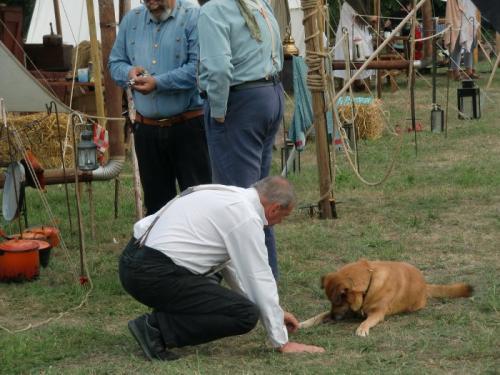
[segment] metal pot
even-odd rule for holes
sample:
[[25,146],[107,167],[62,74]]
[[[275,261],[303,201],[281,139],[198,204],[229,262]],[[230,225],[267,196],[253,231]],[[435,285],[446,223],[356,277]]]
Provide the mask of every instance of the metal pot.
[[19,239],[29,240],[37,242],[39,245],[38,251],[39,255],[40,265],[44,268],[48,266],[52,247],[48,238],[44,234],[36,232],[24,231],[21,237],[18,233],[11,236],[12,238]]
[[38,252],[39,244],[33,240],[14,239],[0,243],[0,281],[18,281],[31,280],[39,276],[39,256]]
[[47,239],[51,246],[52,247],[57,247],[60,242],[59,235],[59,231],[57,228],[49,226],[41,226],[37,227],[34,227],[26,229],[23,233],[23,237],[25,237],[25,234],[31,233],[40,234]]

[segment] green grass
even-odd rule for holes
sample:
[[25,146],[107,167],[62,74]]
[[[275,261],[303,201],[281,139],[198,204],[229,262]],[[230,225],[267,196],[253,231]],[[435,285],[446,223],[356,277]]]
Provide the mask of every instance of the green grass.
[[[383,185],[371,187],[359,182],[342,155],[337,156],[335,194],[339,219],[323,220],[310,216],[307,208],[295,210],[287,221],[276,227],[281,273],[279,286],[282,305],[302,320],[328,309],[328,302],[319,286],[321,276],[359,258],[408,261],[420,268],[430,283],[465,281],[475,286],[473,298],[453,300],[430,300],[426,309],[415,313],[392,316],[371,330],[368,338],[355,337],[354,332],[360,321],[353,320],[311,328],[295,334],[292,340],[324,346],[328,352],[318,355],[283,355],[269,349],[265,343],[265,333],[261,326],[249,334],[179,350],[184,358],[172,363],[146,362],[126,327],[127,321],[147,310],[122,291],[117,275],[117,258],[129,238],[134,220],[133,193],[130,166],[123,172],[120,181],[118,218],[113,217],[114,181],[92,184],[95,213],[95,239],[91,238],[87,185],[82,185],[82,209],[84,213],[86,256],[93,286],[88,303],[77,309],[87,290],[78,284],[79,251],[74,199],[74,185],[70,185],[73,232],[70,229],[63,186],[49,186],[45,195],[61,229],[67,248],[54,248],[49,267],[42,269],[39,280],[24,283],[0,284],[0,325],[13,331],[54,318],[67,311],[64,316],[23,332],[11,333],[0,329],[0,374],[376,374],[494,374],[500,372],[500,313],[499,251],[500,235],[500,119],[500,80],[497,75],[492,88],[483,102],[483,118],[475,121],[459,121],[455,109],[457,83],[451,82],[448,135],[430,133],[430,89],[421,79],[417,80],[417,116],[425,129],[417,135],[417,149],[413,133],[405,133],[393,173]],[[387,133],[380,140],[359,142],[360,172],[369,181],[380,180],[391,162],[398,139]],[[317,204],[319,191],[314,140],[310,140],[301,157],[301,172],[289,176],[296,186],[300,207]],[[392,94],[384,90],[384,109],[390,111],[391,125],[399,124],[404,129],[409,126],[409,98],[405,89]],[[28,216],[30,225],[51,224],[36,191],[28,189]],[[445,78],[440,71],[438,101],[444,108]],[[280,155],[277,151],[273,163],[273,173],[280,173]],[[18,223],[3,224],[8,233],[18,232]],[[480,83],[483,87],[489,75],[483,72]]]

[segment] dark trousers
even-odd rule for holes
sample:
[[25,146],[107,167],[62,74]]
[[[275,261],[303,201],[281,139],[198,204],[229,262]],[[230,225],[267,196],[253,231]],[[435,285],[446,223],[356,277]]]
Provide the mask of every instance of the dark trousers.
[[211,183],[211,174],[210,163],[202,116],[188,120],[184,123],[174,125],[170,127],[161,127],[136,123],[134,127],[135,149],[137,156],[141,181],[144,193],[144,200],[148,216],[155,213],[169,201],[177,195],[176,181],[181,191],[191,186]]
[[[211,117],[209,105],[205,101],[205,127],[212,166],[213,182],[228,185],[233,185],[246,188],[255,182],[269,175],[272,159],[272,153],[275,136],[282,122],[284,107],[284,96],[282,84],[278,84],[268,86],[251,88],[230,92],[225,120],[222,124],[217,122]],[[278,266],[274,233],[272,228],[266,228],[265,231],[269,262],[275,278],[278,278]]]
[[259,318],[258,308],[251,301],[227,288],[222,287],[210,278],[194,274],[185,268],[174,264],[171,259],[159,251],[146,247],[138,248],[133,238],[122,252],[119,263],[119,276],[124,289],[137,300],[153,309],[153,317],[152,321],[157,323],[165,343],[168,348],[180,347],[199,344],[225,337],[247,333],[255,327]]

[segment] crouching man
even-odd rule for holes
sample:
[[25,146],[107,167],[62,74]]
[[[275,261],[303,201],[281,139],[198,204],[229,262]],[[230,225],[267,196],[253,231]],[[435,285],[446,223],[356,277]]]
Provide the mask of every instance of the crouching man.
[[[179,358],[171,349],[210,342],[219,338],[243,334],[252,330],[260,319],[266,330],[271,344],[281,352],[324,352],[323,348],[289,341],[287,333],[296,331],[299,323],[295,317],[280,307],[277,286],[269,265],[263,227],[280,223],[293,209],[295,202],[293,187],[286,179],[274,176],[264,178],[248,189],[221,185],[201,185],[186,190],[156,213],[137,222],[134,227],[134,235],[121,256],[119,266],[120,279],[125,290],[138,301],[152,308],[152,313],[142,315],[128,323],[129,329],[148,359],[171,360]],[[213,277],[219,270],[231,289],[220,286]]]

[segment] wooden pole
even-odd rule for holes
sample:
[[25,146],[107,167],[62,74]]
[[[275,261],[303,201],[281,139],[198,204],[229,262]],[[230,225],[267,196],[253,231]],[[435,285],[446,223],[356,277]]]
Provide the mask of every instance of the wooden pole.
[[[306,62],[309,68],[308,77],[308,84],[312,95],[316,144],[316,154],[319,177],[320,198],[319,205],[321,219],[332,219],[332,209],[330,201],[331,195],[331,178],[330,174],[326,119],[325,87],[326,81],[325,59],[321,57],[324,53],[323,32],[324,28],[321,22],[322,17],[319,14],[323,8],[323,4],[321,0],[317,0],[315,6],[310,5],[315,2],[308,0],[302,0],[302,6],[304,13],[303,21],[305,33],[306,53],[307,51]],[[318,85],[315,84],[318,76],[320,81]]]
[[487,84],[486,89],[486,90],[490,88],[492,81],[497,69],[500,64],[500,33],[496,33],[496,49],[497,57],[494,65],[493,66],[492,71]]
[[125,15],[131,8],[131,0],[119,0],[119,21],[123,20],[122,19]]
[[[427,0],[422,6],[422,11],[423,31],[422,36],[425,37],[432,35],[433,25],[433,19],[432,21],[433,14],[431,0]],[[423,60],[429,62],[432,57],[432,39],[428,39],[423,41]]]
[[53,0],[53,5],[55,18],[56,26],[56,31],[57,35],[62,35],[62,30],[61,21],[59,4],[59,0]]
[[481,13],[478,8],[478,10],[476,10],[476,22],[478,23],[477,28],[477,32],[476,37],[477,43],[475,48],[474,46],[473,57],[474,65],[472,66],[476,66],[479,61],[479,42],[481,39]]
[[[116,23],[113,0],[99,0],[99,11],[101,34],[102,64],[107,67],[109,56],[116,37]],[[104,70],[104,87],[106,94],[106,102],[107,116],[111,118],[122,118],[122,89],[116,85],[112,79],[108,69]],[[109,120],[107,126],[108,132],[114,136],[109,138],[109,154],[122,157],[125,157],[124,136],[123,127],[124,121],[114,120]]]
[[[418,154],[417,134],[416,123],[415,95],[414,89],[415,87],[415,67],[410,63],[410,72],[408,86],[409,86],[410,94],[411,113],[412,129],[414,133],[415,145],[415,152],[417,156]],[[410,38],[411,36],[410,54],[410,61],[413,61],[415,56],[415,32],[417,20],[415,11],[412,17],[411,29]],[[412,0],[412,8],[415,10],[416,0]]]
[[100,118],[99,121],[101,125],[105,126],[105,122],[104,99],[102,81],[102,67],[96,30],[96,24],[93,4],[93,0],[86,0],[87,12],[88,18],[91,49],[91,56],[94,68],[93,75],[95,88],[96,104],[97,116]]
[[[381,41],[380,33],[381,29],[381,0],[375,0],[375,12],[377,20],[376,29],[377,34],[376,37],[376,44],[377,48],[380,45]],[[382,83],[381,81],[382,77],[382,73],[379,69],[376,72],[376,80],[377,98],[381,99],[382,95]],[[379,55],[378,54],[376,60],[378,63],[379,59]]]

